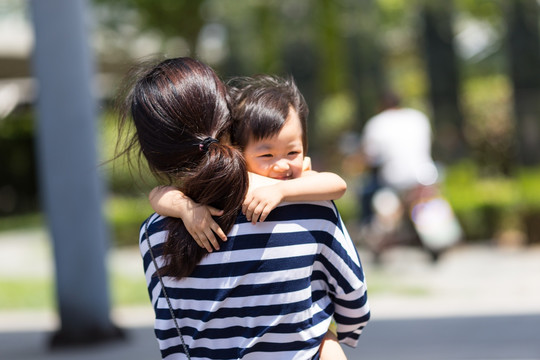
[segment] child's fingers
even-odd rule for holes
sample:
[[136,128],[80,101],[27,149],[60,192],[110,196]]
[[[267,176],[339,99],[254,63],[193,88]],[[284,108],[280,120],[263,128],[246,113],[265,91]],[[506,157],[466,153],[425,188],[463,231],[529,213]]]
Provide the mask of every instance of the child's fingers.
[[248,192],[245,197],[244,201],[242,205],[242,212],[245,216],[249,206],[253,201],[254,199],[251,192]]
[[254,218],[253,217],[254,212],[258,205],[258,203],[254,201],[251,201],[249,205],[246,207],[245,214],[247,220],[250,221]]
[[[260,204],[251,209],[248,209],[249,218],[246,214],[247,219],[251,221],[253,223],[251,224],[256,224],[258,217],[257,209]],[[251,206],[249,207],[251,208]]]
[[213,250],[210,244],[205,238],[196,234],[193,236],[192,234],[192,236],[198,245],[199,246],[206,249],[208,252],[212,252]]
[[246,215],[250,204],[251,204],[252,201],[251,198],[246,197],[242,205],[242,212],[245,216]]
[[261,205],[260,203],[257,207],[253,212],[253,214],[251,220],[252,224],[256,224],[259,218],[261,210],[260,209]]
[[210,243],[213,247],[214,249],[218,250],[220,249],[218,241],[217,241],[213,232],[212,229],[207,229],[205,232],[205,240]]
[[259,220],[260,222],[264,222],[269,214],[271,210],[272,209],[268,206],[267,205],[261,213]]
[[213,252],[212,243],[205,237],[200,238],[202,239],[201,241],[203,245],[202,247],[204,247],[209,253]]
[[269,214],[279,205],[279,200],[278,202],[274,202],[270,201],[271,202],[268,202],[262,211],[260,217],[259,221],[261,222],[265,221]]
[[265,203],[261,202],[257,207],[254,212],[254,222],[258,222],[257,221],[263,222],[266,218],[272,209],[273,208],[267,204],[269,203]]
[[223,231],[218,224],[214,222],[214,223],[211,227],[214,233],[223,241],[227,241],[227,236]]

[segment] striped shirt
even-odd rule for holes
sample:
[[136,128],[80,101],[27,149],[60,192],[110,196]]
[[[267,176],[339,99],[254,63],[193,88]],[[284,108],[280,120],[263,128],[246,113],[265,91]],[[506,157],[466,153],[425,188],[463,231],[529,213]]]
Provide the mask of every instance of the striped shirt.
[[[164,284],[192,359],[273,359],[316,359],[321,342],[334,316],[340,342],[355,347],[362,331],[370,316],[363,270],[356,250],[333,203],[322,202],[285,203],[273,210],[265,222],[253,225],[241,214],[219,250],[207,254],[189,277],[179,280],[169,277],[163,277]],[[186,359],[158,279],[155,275],[155,270],[145,237],[145,224],[141,227],[140,246],[151,301],[155,311],[155,332],[163,359]],[[150,242],[159,267],[163,265],[161,247],[168,234],[163,229],[164,217],[154,214],[146,220]]]

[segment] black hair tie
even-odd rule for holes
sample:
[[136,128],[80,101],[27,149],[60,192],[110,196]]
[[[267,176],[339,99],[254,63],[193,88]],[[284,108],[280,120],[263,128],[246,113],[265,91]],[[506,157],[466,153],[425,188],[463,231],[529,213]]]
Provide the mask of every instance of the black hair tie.
[[217,143],[218,141],[218,140],[212,137],[207,137],[200,143],[199,144],[199,151],[206,153],[208,150],[209,146],[213,143]]

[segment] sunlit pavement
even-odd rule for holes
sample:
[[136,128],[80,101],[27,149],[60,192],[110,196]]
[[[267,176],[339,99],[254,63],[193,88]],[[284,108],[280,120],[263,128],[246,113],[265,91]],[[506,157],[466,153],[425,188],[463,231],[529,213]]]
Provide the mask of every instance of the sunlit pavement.
[[[459,246],[445,254],[437,264],[430,263],[428,256],[416,248],[398,248],[385,253],[379,266],[372,265],[370,255],[360,250],[368,281],[372,311],[372,320],[365,330],[356,349],[344,347],[349,359],[464,359],[509,359],[517,360],[540,359],[540,247],[496,247],[487,243],[473,246]],[[159,359],[159,354],[152,330],[152,314],[149,304],[135,307],[113,308],[112,320],[125,331],[126,339],[98,345],[50,351],[47,345],[49,338],[58,325],[55,314],[49,311],[0,311],[0,360],[67,359],[73,360],[99,359]],[[42,231],[0,233],[0,278],[14,278],[22,276],[51,276],[53,269],[47,236]],[[110,251],[109,270],[142,278],[142,271],[137,249],[114,249]]]

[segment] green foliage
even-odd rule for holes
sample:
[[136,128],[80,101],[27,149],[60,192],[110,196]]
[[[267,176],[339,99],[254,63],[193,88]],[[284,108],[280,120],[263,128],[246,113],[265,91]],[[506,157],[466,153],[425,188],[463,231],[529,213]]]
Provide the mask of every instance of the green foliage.
[[[6,310],[25,309],[54,310],[55,306],[55,295],[53,278],[48,277],[34,277],[30,278],[0,278],[0,309]],[[112,274],[111,288],[112,302],[114,306],[137,305],[148,305],[149,303],[145,280],[143,276],[129,276],[117,274]]]
[[[540,242],[540,191],[538,191],[540,182],[540,167],[520,169],[514,177],[495,176],[483,174],[472,160],[466,160],[446,168],[441,188],[442,195],[449,201],[465,233],[464,241],[482,241],[495,239],[503,233],[509,231],[522,233],[526,236],[528,242]],[[353,229],[356,224],[361,209],[355,197],[355,191],[351,189],[340,199],[336,203],[345,222]]]
[[540,168],[524,168],[519,170],[517,176],[516,180],[520,195],[520,203],[525,209],[529,209],[533,211],[540,212]]
[[[224,60],[211,65],[217,68],[223,77],[264,72],[290,73],[295,77],[311,108],[311,120],[310,138],[318,139],[310,144],[310,151],[320,155],[320,164],[339,164],[336,141],[344,131],[362,128],[358,124],[370,111],[366,103],[375,102],[377,90],[389,84],[400,92],[406,104],[429,113],[431,107],[428,99],[429,81],[421,39],[421,5],[447,6],[445,2],[424,0],[309,1],[221,0],[94,0],[108,28],[108,39],[127,48],[141,34],[152,33],[161,50],[170,39],[181,39],[188,44],[192,55],[199,56],[195,49],[205,25],[216,24],[222,27],[226,51]],[[538,178],[536,170],[514,170],[514,124],[511,81],[507,72],[505,41],[505,2],[500,0],[455,0],[454,5],[454,26],[470,20],[486,23],[495,34],[496,40],[486,59],[462,59],[458,64],[461,76],[460,101],[465,119],[465,132],[471,150],[469,163],[461,163],[449,168],[444,189],[472,238],[488,236],[500,227],[519,226],[521,213],[538,211],[539,193],[536,189]],[[130,169],[126,156],[102,166],[111,194],[107,211],[116,235],[121,243],[134,242],[130,228],[138,229],[138,225],[150,213],[145,195],[157,183],[134,154],[133,162],[136,166]],[[35,180],[33,157],[33,113],[23,111],[14,113],[0,122],[0,159],[5,172],[0,174],[0,180],[15,178],[8,185],[16,187],[31,179],[34,185],[23,185],[33,198],[35,211]],[[100,123],[100,160],[107,161],[113,157],[116,140],[116,122],[114,113],[106,112]],[[354,219],[354,199],[341,200],[343,213]],[[122,52],[108,48],[102,55],[105,62]],[[381,72],[371,79],[364,74]],[[121,56],[122,64],[131,60]],[[2,197],[0,206],[7,203]]]
[[[486,239],[494,239],[501,231],[512,230],[529,232],[530,223],[526,220],[540,213],[540,195],[538,195],[538,185],[540,181],[540,168],[528,169],[521,169],[517,177],[483,176],[472,161],[465,161],[449,168],[443,186],[443,192],[450,202],[464,229],[467,240]],[[529,241],[533,242],[538,241],[535,234],[529,235]]]
[[[145,305],[149,305],[149,297],[144,276],[129,276],[117,274],[112,274],[112,303],[116,306]],[[142,273],[142,266],[141,268],[141,275]]]
[[345,223],[353,223],[358,219],[359,213],[358,215],[359,210],[357,202],[356,196],[353,191],[347,191],[343,197],[335,201],[337,207],[344,222]]
[[390,25],[393,27],[402,24],[404,19],[407,18],[403,15],[409,10],[410,10],[409,1],[403,0],[377,0],[376,2],[380,10],[381,14],[381,18],[384,24]]
[[145,159],[140,156],[137,149],[130,153],[122,153],[126,145],[129,141],[129,137],[132,129],[128,129],[128,133],[122,135],[127,137],[119,138],[117,116],[113,111],[106,111],[103,115],[100,121],[100,128],[99,145],[102,168],[105,174],[110,191],[116,194],[122,194],[128,196],[146,196],[151,189],[157,185],[157,181],[151,173],[146,163]]
[[420,297],[428,295],[430,292],[428,288],[416,285],[407,284],[402,281],[390,276],[382,268],[380,269],[375,267],[369,269],[367,276],[369,280],[369,290],[371,294],[403,295],[415,297]]
[[496,21],[500,18],[501,14],[501,0],[456,0],[456,7],[460,10],[470,15],[480,19],[491,21]]
[[32,138],[34,133],[34,115],[32,111],[22,110],[11,113],[7,118],[0,119],[0,140],[4,141],[9,139],[28,138]]
[[54,309],[54,293],[52,279],[46,278],[17,278],[15,279],[0,279],[0,287],[2,290],[0,293],[0,308],[5,310],[8,309]]
[[0,168],[0,216],[6,216],[27,211],[34,211],[37,207],[37,174],[35,157],[34,120],[34,115],[32,111],[25,109],[21,109],[13,112],[7,117],[0,120],[0,162],[2,165]]
[[448,168],[443,188],[446,195],[456,211],[475,209],[484,206],[504,207],[515,206],[519,200],[519,191],[513,179],[502,177],[480,177],[478,169],[472,161],[464,161]]
[[144,158],[139,157],[138,153],[121,154],[129,140],[133,129],[129,129],[120,137],[118,131],[117,114],[111,111],[106,111],[100,120],[100,156],[104,163],[103,168],[109,187],[110,194],[106,202],[105,213],[111,228],[111,234],[114,244],[120,246],[138,245],[139,229],[143,221],[153,212],[148,200],[148,195],[151,189],[159,184],[150,172]]
[[464,109],[467,120],[464,131],[471,149],[472,157],[482,173],[494,175],[509,174],[513,168],[514,150],[514,120],[512,114],[512,100],[511,85],[506,77],[501,75],[491,75],[489,76],[478,76],[469,78],[465,83],[464,92]]
[[30,229],[41,228],[45,225],[45,221],[44,214],[40,212],[34,212],[30,213],[20,214],[0,217],[0,231],[5,231],[25,229]]
[[354,120],[355,110],[355,105],[351,95],[343,92],[326,97],[321,103],[315,115],[316,121],[315,131],[322,139],[323,135],[326,142],[329,139],[335,139],[347,129],[350,128]]
[[146,196],[142,197],[112,196],[107,202],[106,211],[106,216],[112,228],[111,230],[114,244],[120,246],[132,246],[138,244],[140,226],[145,219],[153,213],[153,211]]
[[[120,13],[127,13],[135,11],[138,15],[139,25],[139,31],[144,30],[150,30],[157,31],[166,37],[172,37],[182,35],[187,41],[190,46],[190,51],[195,52],[195,46],[198,35],[204,23],[200,9],[203,2],[202,0],[160,0],[158,4],[154,1],[150,0],[95,0],[96,4],[104,4]],[[114,26],[115,22],[110,25]]]

